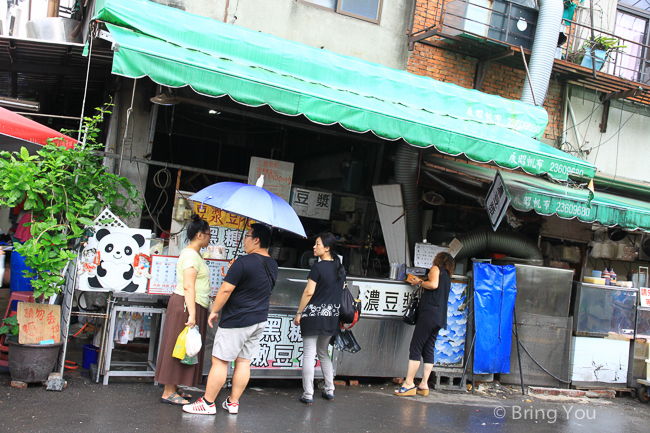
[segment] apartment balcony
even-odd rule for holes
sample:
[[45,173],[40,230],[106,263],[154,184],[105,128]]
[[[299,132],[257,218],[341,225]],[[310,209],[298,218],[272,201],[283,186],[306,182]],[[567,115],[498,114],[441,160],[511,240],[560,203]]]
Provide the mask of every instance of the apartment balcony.
[[[409,49],[413,49],[417,42],[473,57],[478,60],[474,87],[480,90],[483,76],[487,71],[490,62],[495,62],[521,70],[525,69],[524,57],[528,63],[534,39],[538,14],[537,10],[504,0],[438,0],[430,3],[426,17],[416,14],[414,28],[420,29],[409,35]],[[638,41],[647,39],[634,34],[622,34],[618,35],[571,20],[563,20],[562,33],[558,32],[558,46],[552,74],[559,80],[602,92],[602,100],[624,98],[638,102],[650,104],[650,46]],[[591,56],[583,47],[599,37],[613,38],[621,48],[610,52],[605,58],[590,62]]]

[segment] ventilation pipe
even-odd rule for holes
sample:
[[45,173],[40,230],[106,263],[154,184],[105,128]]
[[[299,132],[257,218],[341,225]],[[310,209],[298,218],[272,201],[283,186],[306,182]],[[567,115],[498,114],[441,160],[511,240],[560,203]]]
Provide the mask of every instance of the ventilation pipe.
[[485,198],[461,187],[454,184],[446,181],[427,170],[421,170],[425,175],[438,184],[444,187],[447,191],[475,201],[482,207],[486,206],[485,205]]
[[416,206],[421,198],[421,191],[417,184],[420,156],[420,151],[406,143],[402,142],[397,149],[395,160],[395,178],[397,183],[401,185],[404,207],[406,211],[406,228],[409,244],[409,249],[412,258],[415,248],[415,243],[422,241],[422,231],[421,214],[420,209]]
[[[563,0],[538,0],[539,4],[539,12],[537,26],[530,59],[529,68],[530,82],[527,76],[522,91],[521,101],[533,105],[543,106],[546,97],[558,42],[559,31],[564,8],[563,4]],[[533,103],[533,92],[535,101]]]
[[456,258],[457,261],[462,259],[475,257],[486,251],[505,254],[509,256],[531,261],[532,264],[541,265],[543,262],[543,257],[541,252],[536,243],[523,235],[513,232],[495,232],[489,227],[485,227],[470,231],[456,237],[463,245]]

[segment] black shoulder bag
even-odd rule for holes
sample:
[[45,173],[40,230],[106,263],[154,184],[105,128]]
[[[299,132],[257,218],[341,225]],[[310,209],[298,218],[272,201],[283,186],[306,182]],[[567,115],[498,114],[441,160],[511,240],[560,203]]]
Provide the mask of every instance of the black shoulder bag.
[[276,281],[265,262],[259,255],[255,254],[253,255],[258,258],[263,265],[270,283],[271,285],[271,291],[273,291]]
[[403,318],[404,322],[410,325],[416,325],[418,318],[418,308],[419,304],[422,294],[423,289],[421,283],[418,287],[418,289],[411,293],[409,303]]

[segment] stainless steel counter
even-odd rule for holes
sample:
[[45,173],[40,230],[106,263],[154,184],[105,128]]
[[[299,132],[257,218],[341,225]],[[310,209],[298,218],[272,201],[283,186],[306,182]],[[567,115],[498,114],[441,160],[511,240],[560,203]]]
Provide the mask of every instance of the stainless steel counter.
[[[387,377],[405,376],[408,359],[408,348],[414,327],[408,325],[402,321],[405,308],[408,304],[408,296],[415,288],[403,281],[348,276],[347,281],[351,293],[362,300],[363,310],[360,320],[353,328],[354,335],[362,349],[360,353],[354,354],[332,350],[332,356],[336,375]],[[278,278],[270,300],[269,320],[261,343],[259,356],[252,360],[251,378],[301,378],[302,354],[302,341],[299,328],[293,325],[293,318],[297,312],[302,294],[306,286],[309,270],[288,268],[280,268]],[[206,346],[206,353],[211,353],[214,334],[215,330],[209,330]],[[461,349],[460,358],[464,352],[464,332],[462,338],[462,346],[455,344],[456,356]],[[209,373],[211,358],[206,356],[204,367],[204,374]],[[454,277],[454,281],[466,284],[467,279],[463,277]],[[322,378],[322,374],[317,366],[316,378]]]

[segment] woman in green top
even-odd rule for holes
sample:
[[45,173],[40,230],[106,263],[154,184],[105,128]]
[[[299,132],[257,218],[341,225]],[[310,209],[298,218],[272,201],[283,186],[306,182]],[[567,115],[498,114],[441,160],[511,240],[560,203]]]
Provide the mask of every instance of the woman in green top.
[[167,309],[166,316],[156,368],[155,379],[158,383],[164,384],[164,390],[161,398],[162,402],[171,404],[180,405],[188,404],[191,396],[178,389],[178,385],[195,386],[201,382],[203,365],[204,349],[197,356],[198,363],[194,365],[182,364],[179,359],[171,357],[178,336],[186,326],[192,327],[197,324],[205,347],[206,329],[210,288],[209,273],[207,266],[200,254],[200,249],[208,246],[211,237],[209,224],[197,215],[193,215],[187,230],[187,236],[191,243],[181,252],[177,264],[177,286],[170,298]]

